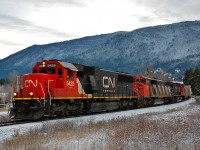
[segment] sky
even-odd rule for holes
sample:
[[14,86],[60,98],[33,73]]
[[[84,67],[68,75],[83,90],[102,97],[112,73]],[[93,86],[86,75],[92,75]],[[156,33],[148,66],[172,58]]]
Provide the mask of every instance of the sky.
[[94,35],[116,32],[117,31],[131,31],[143,27],[174,23],[178,22],[200,20],[200,1],[194,0],[0,0],[0,59],[2,59],[25,48],[35,44],[44,44],[74,39]]

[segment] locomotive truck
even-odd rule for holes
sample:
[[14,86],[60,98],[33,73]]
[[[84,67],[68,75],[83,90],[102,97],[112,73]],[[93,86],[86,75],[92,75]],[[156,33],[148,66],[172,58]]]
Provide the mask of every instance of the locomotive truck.
[[171,103],[191,97],[190,87],[178,82],[169,82],[142,76],[134,76],[128,73],[116,72],[100,68],[78,64],[65,62],[58,60],[44,60],[39,63],[38,61],[32,69],[32,73],[17,77],[17,81],[14,87],[13,102],[12,100],[13,105],[10,110],[10,118],[34,120],[44,117],[77,115],[96,112],[135,108],[152,106],[158,99],[164,103]]

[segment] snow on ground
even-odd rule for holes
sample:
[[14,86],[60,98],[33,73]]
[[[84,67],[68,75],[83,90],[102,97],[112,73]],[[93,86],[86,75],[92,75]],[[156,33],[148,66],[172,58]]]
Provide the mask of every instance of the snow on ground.
[[[192,98],[186,101],[174,104],[161,106],[148,108],[139,109],[126,111],[116,112],[109,113],[103,114],[94,115],[77,117],[73,118],[67,118],[62,120],[64,121],[75,122],[79,125],[80,124],[87,124],[89,120],[90,122],[96,122],[105,120],[109,120],[117,118],[129,117],[133,117],[139,115],[148,113],[165,112],[172,110],[177,109],[188,107],[189,107],[189,104],[193,103],[195,100]],[[19,131],[20,134],[25,134],[32,128],[38,128],[42,127],[43,123],[38,123],[40,122],[36,123],[30,123],[18,125],[9,126],[0,128],[0,143],[3,142],[4,139],[8,138],[12,138],[16,131]],[[179,112],[174,112],[170,113],[170,115],[185,115],[184,111],[177,111]],[[51,124],[57,122],[57,120],[53,120],[52,121],[48,121],[46,122]],[[8,115],[7,112],[0,112],[0,115]],[[169,117],[169,112],[168,114],[167,112],[166,117]],[[60,118],[59,121],[61,121]],[[180,114],[175,114],[178,113]]]
[[2,116],[5,115],[3,116],[8,115],[8,111],[2,111],[1,113],[0,111],[0,116]]

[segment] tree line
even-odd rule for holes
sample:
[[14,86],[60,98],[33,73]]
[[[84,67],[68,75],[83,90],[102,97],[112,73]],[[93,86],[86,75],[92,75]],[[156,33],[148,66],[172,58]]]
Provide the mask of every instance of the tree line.
[[198,67],[197,67],[193,69],[191,68],[187,70],[186,69],[185,75],[183,81],[185,85],[191,85],[191,88],[194,95],[200,95],[200,68]]
[[7,95],[2,97],[0,95],[0,103],[5,103],[9,102],[12,98],[13,92],[13,86],[17,79],[17,76],[20,74],[16,71],[14,71],[10,73],[6,79],[0,79],[0,88],[1,86],[0,91],[0,93],[8,93]]
[[7,78],[5,79],[1,78],[3,79],[0,79],[0,86],[3,85],[10,83],[9,82]]

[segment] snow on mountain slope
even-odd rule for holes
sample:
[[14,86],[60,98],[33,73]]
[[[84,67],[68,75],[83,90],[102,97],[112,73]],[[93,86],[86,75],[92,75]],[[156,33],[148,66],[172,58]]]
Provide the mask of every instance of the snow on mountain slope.
[[199,64],[200,60],[200,21],[194,22],[186,22],[168,25],[159,26],[151,27],[144,28],[125,33],[119,34],[106,41],[107,42],[98,47],[95,47],[95,49],[91,49],[84,53],[76,56],[72,58],[66,58],[66,60],[72,61],[76,59],[78,62],[86,64],[91,64],[109,69],[122,71],[134,73],[139,73],[140,68],[148,65],[152,65],[156,68],[162,68],[167,71],[173,74],[176,68],[178,68],[181,70],[181,74],[184,74],[185,70],[188,66],[194,66]]
[[20,51],[4,59],[0,60],[0,78],[8,76],[11,71],[15,70],[21,73],[26,73],[30,72],[32,67],[37,61],[41,61],[43,59],[57,59],[61,60],[66,57],[70,57],[74,55],[80,54],[95,46],[105,42],[108,39],[122,32],[117,32],[115,33],[107,34],[92,36],[82,38],[73,40],[54,43],[42,45],[34,45]]
[[[119,32],[103,35],[92,36],[74,40],[42,45],[34,45],[25,49],[2,60],[0,60],[0,78],[5,77],[13,70],[16,70],[21,73],[25,73],[30,72],[32,65],[43,59],[59,59],[72,62],[94,66],[98,66],[107,69],[132,73],[137,74],[141,74],[141,68],[150,65],[154,66],[154,68],[160,68],[180,78],[188,67],[194,67],[200,64],[200,21],[188,21],[179,23],[142,28],[129,32]],[[175,70],[180,70],[178,75]]]

